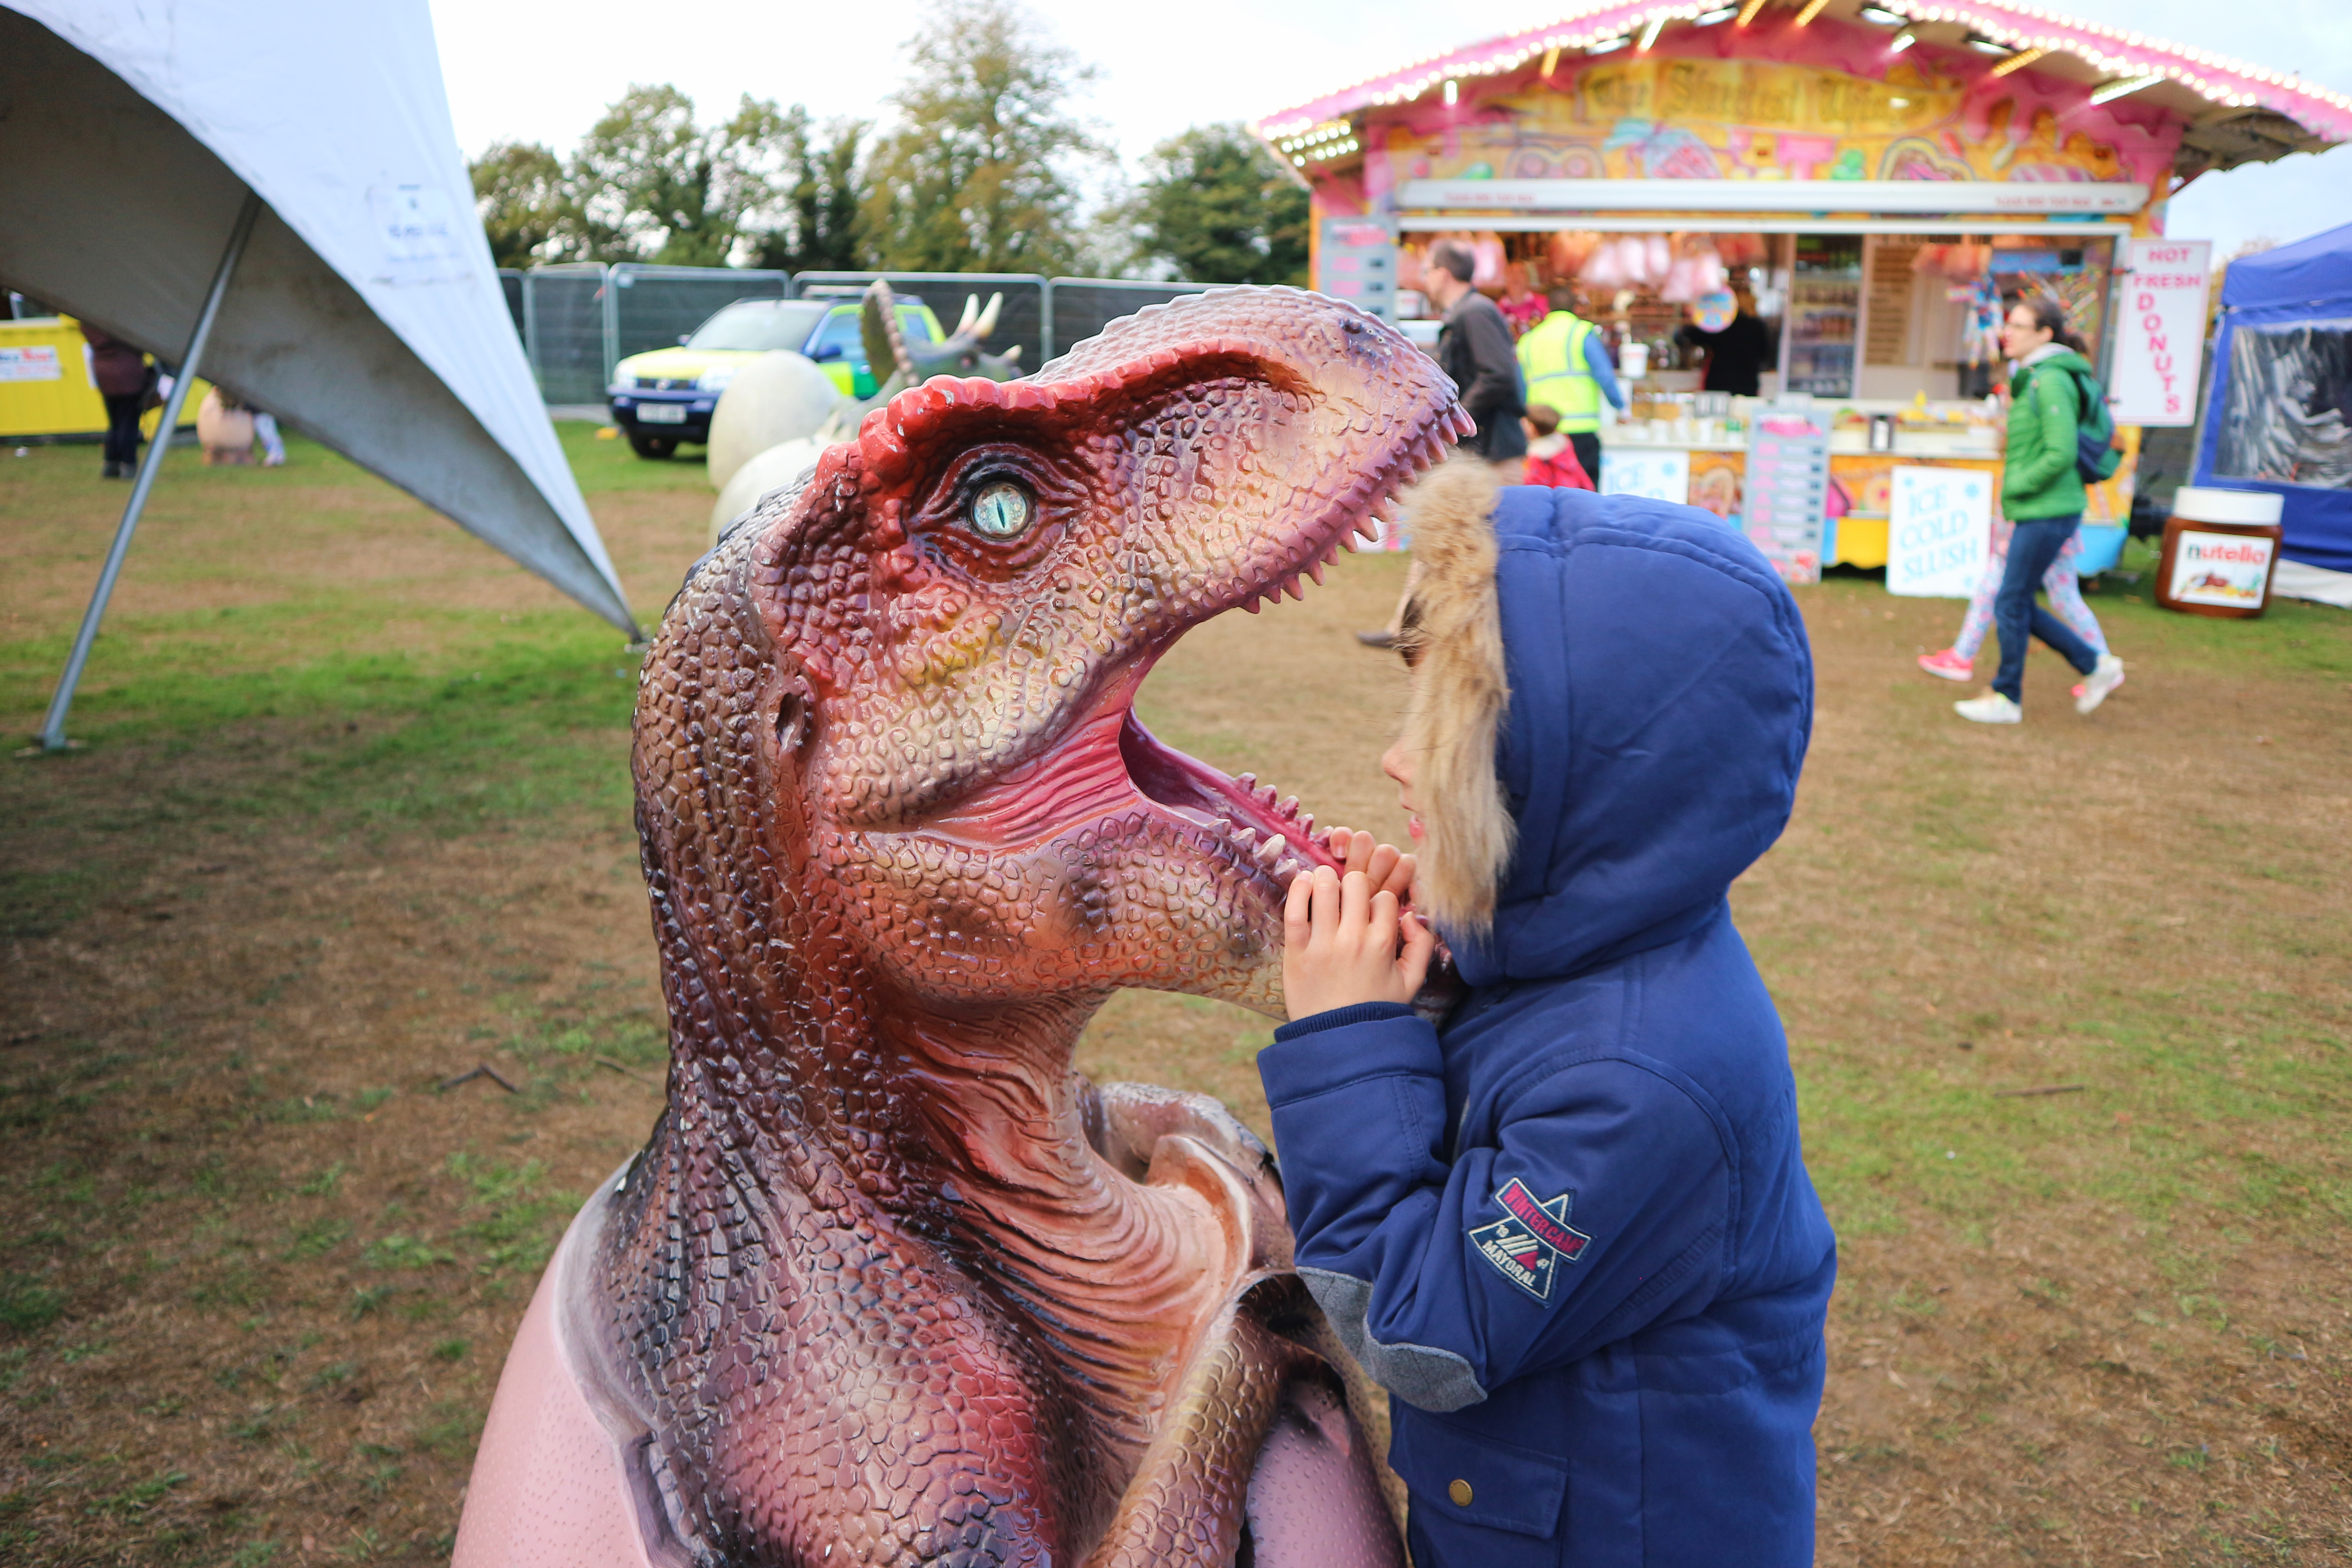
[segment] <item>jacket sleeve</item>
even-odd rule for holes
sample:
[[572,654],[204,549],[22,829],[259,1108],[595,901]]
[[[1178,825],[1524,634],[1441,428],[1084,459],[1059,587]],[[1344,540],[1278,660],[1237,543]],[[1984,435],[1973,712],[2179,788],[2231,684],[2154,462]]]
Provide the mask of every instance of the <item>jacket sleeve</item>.
[[[1394,1394],[1424,1410],[1458,1410],[1523,1373],[1561,1364],[1711,1300],[1723,1280],[1734,1193],[1727,1129],[1693,1087],[1659,1065],[1619,1058],[1577,1058],[1541,1071],[1514,1092],[1493,1144],[1446,1155],[1445,1096],[1435,1030],[1405,1010],[1348,1009],[1286,1026],[1261,1057],[1302,1277],[1365,1369]],[[1516,1224],[1505,1197],[1521,1212],[1538,1205],[1550,1224]]]
[[1597,331],[1587,335],[1584,349],[1586,362],[1602,395],[1622,413],[1628,407],[1627,397],[1617,377],[1601,333]]
[[1461,394],[1462,406],[1483,424],[1496,413],[1515,413],[1521,409],[1518,360],[1507,327],[1498,310],[1482,309],[1465,311],[1459,323],[1474,374],[1471,383]]
[[2022,496],[2037,495],[2072,469],[2076,460],[2078,408],[2072,374],[2044,370],[2034,373],[2029,380],[2030,417],[2036,421],[2039,447],[2031,460],[2020,468],[2011,468],[2004,479],[2003,492]]

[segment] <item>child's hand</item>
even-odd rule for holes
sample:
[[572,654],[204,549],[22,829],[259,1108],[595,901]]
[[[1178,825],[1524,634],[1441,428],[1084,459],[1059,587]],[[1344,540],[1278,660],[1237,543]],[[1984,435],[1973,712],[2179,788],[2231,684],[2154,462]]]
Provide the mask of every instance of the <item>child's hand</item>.
[[1347,1005],[1370,1001],[1410,1002],[1423,984],[1434,947],[1434,934],[1416,915],[1400,910],[1401,896],[1409,892],[1415,862],[1389,846],[1377,845],[1370,834],[1334,829],[1328,843],[1336,857],[1344,858],[1345,873],[1323,867],[1292,880],[1286,905],[1284,968],[1286,1009],[1293,1020]]

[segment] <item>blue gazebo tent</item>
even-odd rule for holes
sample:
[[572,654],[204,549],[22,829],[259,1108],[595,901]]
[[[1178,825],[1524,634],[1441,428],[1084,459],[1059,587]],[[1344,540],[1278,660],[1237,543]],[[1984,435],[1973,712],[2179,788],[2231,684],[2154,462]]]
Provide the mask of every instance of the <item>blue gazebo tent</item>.
[[2266,491],[2284,497],[2283,559],[2273,590],[2352,607],[2352,225],[2230,263],[2224,282],[2212,383],[2200,435],[2195,484]]

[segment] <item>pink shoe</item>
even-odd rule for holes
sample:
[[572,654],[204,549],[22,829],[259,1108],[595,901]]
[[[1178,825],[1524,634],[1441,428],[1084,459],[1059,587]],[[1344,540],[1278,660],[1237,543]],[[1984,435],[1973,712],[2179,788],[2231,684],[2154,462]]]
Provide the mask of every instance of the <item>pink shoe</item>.
[[1917,663],[1924,671],[1937,678],[1958,682],[1966,682],[1971,679],[1973,660],[1958,655],[1955,649],[1948,648],[1939,652],[1919,656]]

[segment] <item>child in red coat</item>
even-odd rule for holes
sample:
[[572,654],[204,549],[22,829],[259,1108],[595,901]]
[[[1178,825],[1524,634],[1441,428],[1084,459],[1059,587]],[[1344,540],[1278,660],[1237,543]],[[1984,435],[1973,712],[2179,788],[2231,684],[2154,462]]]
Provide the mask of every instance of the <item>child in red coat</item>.
[[1580,462],[1568,437],[1558,432],[1559,415],[1549,405],[1530,404],[1526,410],[1522,421],[1529,439],[1523,480],[1526,485],[1592,490],[1597,487]]

